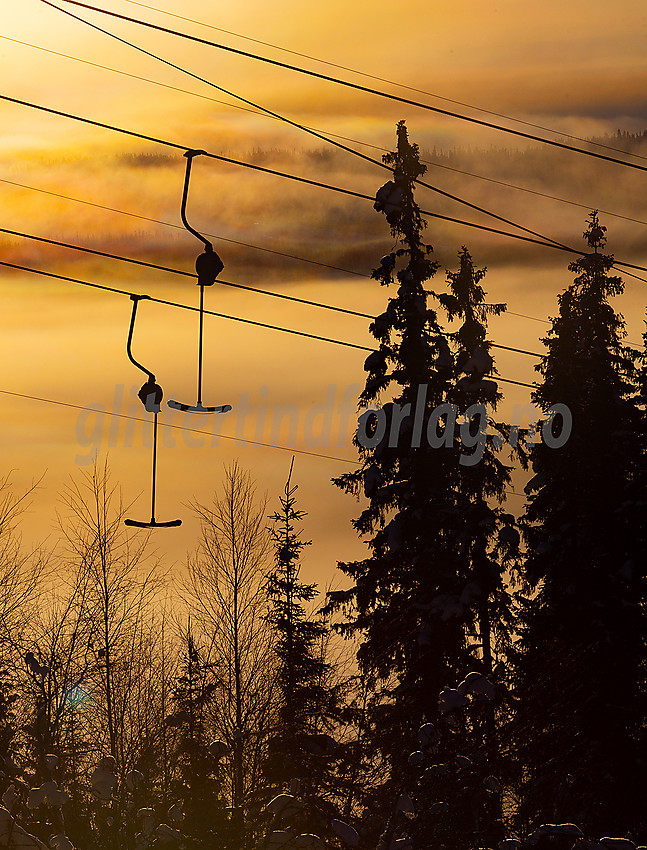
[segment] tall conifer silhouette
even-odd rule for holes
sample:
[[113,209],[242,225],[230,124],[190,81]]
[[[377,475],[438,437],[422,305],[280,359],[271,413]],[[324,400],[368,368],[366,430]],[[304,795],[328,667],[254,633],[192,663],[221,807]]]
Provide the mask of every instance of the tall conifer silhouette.
[[[473,765],[462,792],[444,814],[447,831],[460,846],[467,846],[471,837],[480,846],[494,846],[503,838],[502,805],[498,776],[505,772],[501,757],[500,725],[506,709],[503,703],[505,667],[499,662],[506,656],[514,626],[511,597],[506,572],[518,565],[520,537],[514,517],[499,506],[511,482],[511,468],[501,461],[502,443],[511,436],[510,426],[490,421],[489,414],[493,414],[502,396],[492,374],[495,370],[487,330],[487,317],[500,315],[506,308],[505,303],[488,304],[482,283],[487,269],[477,269],[467,248],[463,247],[459,253],[459,269],[455,272],[447,271],[449,293],[437,295],[450,319],[462,320],[459,329],[450,335],[455,348],[456,383],[447,395],[461,418],[471,419],[481,405],[488,415],[481,420],[487,422],[489,433],[482,443],[482,454],[478,463],[463,466],[458,484],[462,524],[454,543],[465,559],[470,580],[465,595],[470,599],[470,615],[467,622],[468,631],[479,656],[472,668],[486,675],[491,683],[496,684],[492,699],[475,700],[463,716],[463,751],[472,753]],[[430,805],[442,789],[432,781],[428,789]],[[513,452],[526,464],[525,452],[521,444]],[[455,826],[457,821],[464,825],[459,831]]]
[[[632,397],[633,358],[622,342],[625,324],[608,300],[624,291],[621,279],[610,274],[614,257],[601,252],[606,240],[596,212],[591,213],[584,237],[591,251],[568,266],[576,274],[573,284],[559,296],[559,312],[544,342],[549,350],[538,368],[543,379],[533,399],[546,413],[556,404],[566,405],[572,419],[572,432],[566,443],[560,429],[569,426],[560,414],[552,417],[552,435],[545,429],[545,439],[535,445],[531,454],[535,476],[529,483],[525,535],[528,547],[525,575],[529,591],[523,613],[521,651],[516,663],[518,708],[515,735],[523,818],[577,822],[590,836],[644,834],[647,818],[639,780],[644,775],[645,753],[644,719],[646,711],[645,675],[647,619],[644,553],[635,550],[635,482],[640,462],[639,411]],[[560,445],[552,449],[546,439]]]
[[[450,452],[440,452],[428,447],[424,432],[431,410],[444,402],[452,372],[440,362],[447,349],[434,311],[427,304],[429,292],[423,286],[437,271],[437,263],[431,258],[432,248],[422,242],[424,223],[413,197],[413,183],[426,170],[419,160],[417,146],[409,142],[404,122],[399,122],[397,151],[383,158],[393,167],[394,181],[385,187],[396,201],[383,207],[393,234],[403,247],[385,257],[371,275],[383,285],[400,284],[396,296],[388,300],[387,310],[369,326],[380,346],[366,359],[367,380],[359,402],[366,406],[379,402],[388,389],[393,398],[383,406],[383,433],[375,446],[368,449],[359,442],[361,468],[335,479],[335,484],[348,492],[366,495],[368,504],[354,524],[359,534],[368,536],[369,557],[360,562],[340,564],[340,569],[355,581],[351,591],[334,593],[334,604],[351,603],[354,615],[341,631],[361,635],[360,664],[384,682],[384,688],[398,701],[390,714],[399,714],[414,735],[423,716],[436,714],[438,689],[465,663],[466,649],[462,619],[453,617],[434,630],[436,641],[419,640],[424,618],[420,604],[441,593],[460,593],[462,577],[457,576],[458,559],[454,557],[446,530],[456,513],[453,485],[456,479],[456,463]],[[420,447],[412,449],[416,411],[421,420]],[[393,434],[397,404],[404,415],[398,434]],[[399,257],[407,263],[395,274]],[[438,627],[441,618],[432,618],[433,625]],[[402,745],[399,740],[395,749],[400,754]]]
[[[510,437],[509,426],[499,426],[503,433],[493,428],[488,439],[483,440],[482,457],[478,463],[463,466],[459,482],[459,497],[464,505],[464,522],[461,545],[468,558],[474,594],[474,620],[472,629],[481,649],[482,672],[491,673],[494,666],[493,651],[497,648],[503,650],[508,645],[512,624],[510,598],[503,569],[516,563],[518,535],[513,516],[493,504],[493,499],[502,502],[511,479],[511,469],[502,462],[500,454],[502,440]],[[490,315],[500,315],[507,307],[502,303],[488,304],[482,284],[487,269],[477,269],[467,248],[463,247],[459,253],[459,270],[446,273],[450,292],[438,296],[450,319],[461,319],[461,326],[450,336],[456,347],[456,375],[462,375],[448,394],[449,400],[455,404],[459,416],[469,415],[473,405],[483,405],[488,413],[493,412],[502,397],[495,381],[487,377],[495,370],[487,333],[487,320]]]
[[[404,121],[397,127],[397,151],[383,158],[393,168],[394,179],[377,192],[376,208],[383,211],[400,248],[384,257],[372,277],[387,287],[397,280],[398,291],[369,329],[380,345],[366,360],[367,381],[359,402],[367,407],[385,401],[379,412],[365,414],[356,441],[360,454],[360,468],[334,480],[342,490],[366,497],[368,504],[353,525],[367,540],[369,554],[364,560],[338,565],[355,584],[348,590],[331,593],[331,609],[343,609],[348,617],[339,630],[360,639],[358,659],[362,672],[372,678],[378,701],[372,703],[370,722],[374,742],[385,761],[384,784],[375,796],[383,802],[401,799],[401,792],[417,783],[408,763],[408,755],[419,747],[418,731],[424,723],[438,724],[439,745],[448,756],[459,746],[439,707],[439,694],[445,685],[459,681],[475,663],[468,646],[466,623],[473,619],[474,584],[467,548],[460,543],[466,532],[465,511],[469,499],[461,492],[463,467],[459,456],[472,454],[458,439],[448,399],[455,393],[455,363],[434,311],[429,305],[425,283],[438,271],[431,247],[423,242],[424,222],[413,196],[414,181],[426,170],[419,160],[417,146],[409,142]],[[437,820],[422,816],[409,831],[419,845],[448,834]],[[397,815],[389,821],[384,838],[387,842],[398,833]],[[465,309],[465,302],[453,300],[457,313]],[[472,379],[478,384],[484,371]]]

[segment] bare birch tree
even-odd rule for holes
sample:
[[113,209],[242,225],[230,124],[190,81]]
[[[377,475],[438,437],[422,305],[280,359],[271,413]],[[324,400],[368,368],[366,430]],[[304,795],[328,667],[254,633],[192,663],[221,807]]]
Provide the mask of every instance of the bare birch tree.
[[95,463],[94,467],[79,479],[72,479],[61,497],[66,510],[60,518],[61,527],[72,561],[71,565],[82,578],[86,587],[86,606],[92,625],[92,648],[95,658],[93,687],[100,692],[101,698],[95,693],[95,705],[105,713],[106,744],[109,753],[117,762],[122,773],[129,766],[128,745],[129,726],[126,722],[134,677],[140,662],[145,665],[145,659],[137,657],[138,647],[142,647],[142,630],[159,586],[157,565],[147,562],[148,537],[128,534],[123,524],[126,508],[116,487],[111,484],[107,462],[102,467]]
[[202,631],[202,644],[210,646],[209,659],[220,677],[219,698],[214,701],[214,732],[222,738],[230,750],[229,791],[233,822],[241,822],[250,795],[260,780],[259,748],[263,746],[269,725],[273,679],[272,644],[270,631],[264,618],[267,608],[265,591],[266,575],[269,564],[270,541],[266,527],[266,498],[258,498],[250,474],[234,463],[226,470],[221,494],[215,494],[210,505],[194,502],[191,506],[201,521],[201,537],[197,552],[188,560],[188,574],[184,583],[183,595],[190,608],[195,625]]

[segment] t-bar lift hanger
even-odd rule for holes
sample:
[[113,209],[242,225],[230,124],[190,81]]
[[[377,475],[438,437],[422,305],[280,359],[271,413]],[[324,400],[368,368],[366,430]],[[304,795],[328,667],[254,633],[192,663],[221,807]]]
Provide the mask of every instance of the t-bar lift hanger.
[[186,208],[191,170],[193,157],[207,153],[202,150],[187,150],[184,155],[187,160],[181,210],[181,218],[185,228],[204,244],[206,250],[196,259],[196,268],[200,290],[199,315],[198,377],[197,382],[197,401],[195,405],[186,404],[173,400],[167,402],[169,407],[187,412],[204,413],[226,413],[232,409],[231,405],[227,404],[216,406],[206,406],[202,405],[203,341],[204,300],[204,287],[213,285],[218,275],[223,270],[224,265],[210,242],[189,224],[186,217]]
[[151,497],[151,519],[147,522],[125,519],[125,525],[141,528],[173,527],[181,525],[182,521],[178,519],[166,522],[158,522],[155,518],[157,445],[158,420],[163,394],[162,388],[156,383],[155,375],[136,360],[132,354],[131,347],[136,317],[138,302],[142,299],[149,299],[147,295],[130,294],[133,305],[127,344],[127,353],[130,360],[135,366],[147,375],[147,380],[137,394],[148,413],[154,413],[153,438],[152,480]]

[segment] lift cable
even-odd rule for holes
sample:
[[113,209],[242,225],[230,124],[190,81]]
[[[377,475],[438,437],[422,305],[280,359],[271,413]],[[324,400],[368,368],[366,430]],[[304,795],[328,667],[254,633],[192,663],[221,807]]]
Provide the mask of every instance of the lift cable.
[[[184,152],[193,148],[134,131],[127,130],[101,122],[1,94],[0,100],[36,109],[51,114],[81,122],[173,148]],[[299,176],[205,151],[204,155],[213,159],[308,185],[326,189],[357,198],[374,202],[374,196],[308,178]],[[585,252],[557,244],[479,224],[421,209],[420,213],[425,216],[469,227],[486,232],[541,246],[564,251],[571,254],[582,256]],[[616,261],[616,263],[647,271],[647,267],[634,266]]]
[[224,29],[216,26],[133,0],[126,0],[126,2],[205,27],[283,52],[297,56],[374,80],[429,96],[441,100],[523,125],[531,127],[598,147],[642,159],[647,159],[643,155],[567,133],[554,128],[550,128],[501,113],[483,108],[398,82],[307,54],[285,48],[275,44],[257,39]]
[[[184,226],[123,210],[21,183],[0,178],[0,182],[74,202],[132,217],[157,224],[182,230]],[[371,279],[371,275],[288,253],[282,252],[214,234],[206,233],[206,235],[219,240],[288,258],[305,263],[318,265],[333,270],[362,277],[366,279]],[[326,309],[335,310],[368,319],[374,318],[367,314],[280,293],[261,289],[251,286],[225,281],[218,279],[218,283],[231,287]],[[513,316],[546,324],[551,324],[547,319],[516,312],[508,309],[503,315]],[[624,274],[647,284],[647,279],[624,270]],[[161,266],[155,266],[161,270],[167,270]],[[172,270],[182,274],[187,274],[178,270]],[[28,234],[21,234],[27,238]],[[629,345],[638,345],[633,342]]]
[[[170,222],[131,212],[79,198],[18,182],[0,178],[0,182],[21,188],[107,211],[112,212],[180,230],[184,230],[183,226]],[[217,234],[206,233],[206,235],[225,242],[260,251],[301,262],[315,265],[349,275],[360,276],[366,278],[371,278],[368,274],[307,258],[230,238]],[[226,284],[234,286],[236,284]]]
[[[149,262],[100,251],[71,243],[67,243],[3,228],[0,228],[0,232],[77,251],[103,257],[196,279],[198,275],[194,273],[155,264]],[[321,309],[329,310],[370,320],[376,319],[373,315],[336,306],[313,301],[270,291],[257,289],[253,287],[229,282],[218,279],[217,283],[265,295],[295,302]],[[530,351],[492,343],[493,347],[528,355],[539,359],[542,355]]]
[[[40,1],[84,24],[154,59],[212,87],[266,114],[350,154],[391,173],[392,169],[383,162],[367,155],[321,133],[271,110],[220,86],[207,79],[195,74],[187,69],[137,45],[67,10],[60,7],[48,0]],[[438,188],[420,179],[415,179],[415,183],[443,196],[504,223],[519,229],[565,250],[571,250],[553,239],[479,206]]]
[[[185,94],[256,115],[265,115],[262,111],[243,106],[236,103],[232,103],[200,93],[185,89],[121,70],[113,67],[104,65],[27,42],[5,36],[0,34],[2,39],[101,69],[105,70]],[[559,197],[551,194],[472,172],[422,157],[420,161],[435,168],[444,170],[530,194],[557,202],[589,210],[595,207],[595,204],[586,204]],[[309,129],[315,129],[329,137],[336,138],[383,152],[389,152],[388,148],[373,143],[315,128],[303,124]],[[597,207],[600,213],[631,222],[647,226],[647,221]],[[636,156],[641,156],[632,153],[611,147],[610,149]],[[588,141],[575,136],[573,138],[583,141]],[[316,262],[311,260],[303,260],[307,262]],[[356,272],[348,272],[354,274],[360,274]],[[610,147],[605,145],[599,145],[603,147]],[[4,180],[3,182],[13,182]],[[590,144],[599,144],[594,142]]]
[[[562,143],[458,113],[438,108],[427,104],[323,74],[246,51],[158,25],[75,0],[63,0],[63,2],[169,34],[289,70],[337,84],[352,89],[420,108],[499,131],[585,155],[646,172],[647,167],[641,165]],[[47,0],[40,1],[65,13],[66,12]],[[93,27],[99,28],[81,18],[77,18]]]
[[[199,312],[199,307],[183,304],[152,296],[144,296],[140,294],[62,275],[4,261],[0,261],[0,265],[18,270],[36,274],[129,297],[143,297],[153,302],[181,309]],[[306,332],[297,329],[287,328],[205,309],[204,313],[215,317],[234,321],[276,331],[363,351],[373,352],[374,348]],[[516,385],[536,389],[535,385],[495,376],[497,380]]]
[[[150,421],[143,418],[87,406],[83,406],[61,401],[0,389],[0,393],[11,396],[84,411],[140,422],[148,425]],[[234,440],[247,444],[261,447],[281,450],[351,464],[359,465],[358,461],[295,448],[223,434],[214,435],[219,439]],[[163,423],[162,427],[205,435],[207,432],[194,428],[189,428],[182,425],[170,423]]]

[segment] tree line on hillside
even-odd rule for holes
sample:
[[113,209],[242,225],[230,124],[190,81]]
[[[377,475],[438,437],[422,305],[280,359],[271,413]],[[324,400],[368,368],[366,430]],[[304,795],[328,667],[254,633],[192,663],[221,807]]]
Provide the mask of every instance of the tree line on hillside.
[[[583,254],[569,265],[574,281],[560,294],[533,400],[546,418],[527,427],[496,421],[499,390],[487,323],[506,306],[486,301],[484,274],[464,246],[442,292],[429,287],[438,270],[413,190],[425,168],[401,121],[396,151],[384,157],[394,176],[376,195],[376,208],[385,214],[397,247],[379,261],[372,278],[397,290],[369,328],[377,344],[366,360],[357,436],[358,468],[333,480],[336,486],[362,500],[354,527],[368,547],[364,559],[339,563],[345,589],[329,591],[322,606],[315,585],[304,583],[299,572],[307,546],[292,466],[282,495],[271,505],[257,494],[250,475],[234,463],[209,504],[193,503],[202,532],[170,603],[167,579],[144,538],[123,528],[125,508],[104,464],[70,484],[63,497],[60,546],[24,554],[15,528],[24,502],[4,479],[0,502],[0,847],[63,850],[146,850],[152,848],[294,850],[401,850],[495,848],[499,850],[630,850],[647,838],[647,812],[643,799],[647,762],[646,412],[647,372],[645,353],[624,344],[624,322],[609,300],[622,292],[596,211],[588,217]],[[504,507],[515,467],[533,471],[519,516]]]

